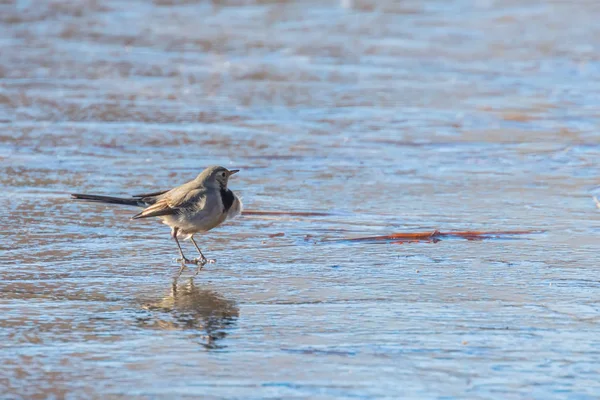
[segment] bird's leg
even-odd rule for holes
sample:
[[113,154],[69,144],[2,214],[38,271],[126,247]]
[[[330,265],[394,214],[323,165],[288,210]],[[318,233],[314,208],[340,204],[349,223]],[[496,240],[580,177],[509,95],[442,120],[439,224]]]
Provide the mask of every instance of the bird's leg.
[[196,275],[197,275],[204,265],[208,263],[214,263],[217,261],[213,259],[208,259],[204,256],[199,247],[195,241],[192,236],[190,239],[200,255],[200,257],[193,260],[194,261],[195,261],[198,266],[196,273]]
[[193,235],[190,239],[197,250],[200,256],[200,258],[193,259],[198,263],[199,262],[203,264],[207,264],[207,260],[201,251],[199,247],[193,238]]
[[181,262],[182,266],[182,267],[179,272],[179,276],[180,275],[186,263],[192,263],[192,261],[186,258],[183,253],[182,249],[178,240],[177,235],[178,228],[173,228],[172,232],[172,236],[175,240],[178,247],[181,258],[177,259],[177,261]]

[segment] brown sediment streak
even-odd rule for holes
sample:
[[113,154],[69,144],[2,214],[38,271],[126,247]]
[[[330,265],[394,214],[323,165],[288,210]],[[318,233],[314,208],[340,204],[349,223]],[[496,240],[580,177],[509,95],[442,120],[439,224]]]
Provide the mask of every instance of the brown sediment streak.
[[461,238],[469,240],[481,240],[493,238],[498,238],[506,236],[513,236],[539,233],[543,232],[532,230],[498,231],[464,231],[442,232],[436,230],[431,232],[422,232],[394,233],[389,235],[362,237],[345,239],[351,241],[391,241],[398,244],[414,242],[425,242],[438,241],[447,238]]
[[268,211],[248,210],[244,210],[241,215],[254,215],[261,216],[259,215],[270,216],[304,216],[308,217],[313,216],[328,216],[332,214],[324,212],[300,212],[278,211]]

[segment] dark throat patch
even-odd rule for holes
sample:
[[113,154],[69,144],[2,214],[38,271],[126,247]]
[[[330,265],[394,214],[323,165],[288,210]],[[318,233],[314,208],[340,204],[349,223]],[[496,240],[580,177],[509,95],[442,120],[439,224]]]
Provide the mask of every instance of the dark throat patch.
[[221,188],[220,192],[222,201],[224,208],[223,212],[228,212],[232,205],[234,201],[234,195],[232,191],[228,189]]

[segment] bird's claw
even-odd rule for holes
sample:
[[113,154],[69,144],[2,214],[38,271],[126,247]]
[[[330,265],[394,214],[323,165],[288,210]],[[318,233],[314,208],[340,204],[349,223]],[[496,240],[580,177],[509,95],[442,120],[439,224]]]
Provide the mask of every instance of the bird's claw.
[[203,269],[204,265],[209,264],[215,263],[217,261],[213,259],[199,258],[197,258],[193,260],[196,262],[197,266],[194,276],[197,276],[199,272]]
[[214,259],[207,259],[203,257],[199,257],[192,260],[193,263],[197,265],[203,266],[207,264],[212,264],[216,262],[216,260]]
[[179,277],[188,264],[195,264],[197,267],[194,276],[198,275],[198,274],[203,268],[207,264],[212,264],[217,261],[214,259],[209,259],[202,257],[195,258],[191,260],[184,257],[185,258],[179,258],[175,260],[181,263],[181,267],[179,271],[176,279]]

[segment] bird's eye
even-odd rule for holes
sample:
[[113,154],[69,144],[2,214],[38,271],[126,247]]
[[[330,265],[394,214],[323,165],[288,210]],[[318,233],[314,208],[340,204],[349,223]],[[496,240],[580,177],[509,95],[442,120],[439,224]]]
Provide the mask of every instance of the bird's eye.
[[223,176],[221,177],[226,177],[226,173],[224,172],[223,171],[221,175]]

